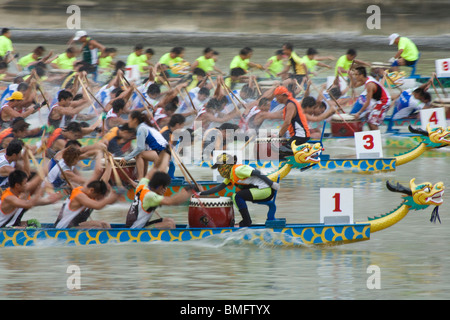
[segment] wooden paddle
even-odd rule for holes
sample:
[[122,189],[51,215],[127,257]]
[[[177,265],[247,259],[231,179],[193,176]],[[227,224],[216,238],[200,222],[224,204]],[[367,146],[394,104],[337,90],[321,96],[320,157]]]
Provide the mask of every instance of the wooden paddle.
[[[90,102],[97,116],[98,116],[97,108],[96,108],[94,103],[90,96],[91,95],[92,95],[85,86],[79,75],[77,75],[78,78],[83,90]],[[95,99],[99,104],[102,108],[104,112],[105,111],[103,106],[99,103],[97,99],[94,97]]]
[[[444,94],[446,98],[448,97],[447,93],[444,87],[440,81],[436,74],[434,74],[434,79],[436,79]],[[432,82],[433,84],[433,81]],[[433,86],[434,88],[434,85]]]
[[184,165],[183,163],[176,152],[175,153],[171,145],[169,145],[170,150],[177,164],[182,172],[183,175],[188,182],[190,181],[191,182],[199,189],[197,190],[201,190],[199,185],[198,184],[187,169]]

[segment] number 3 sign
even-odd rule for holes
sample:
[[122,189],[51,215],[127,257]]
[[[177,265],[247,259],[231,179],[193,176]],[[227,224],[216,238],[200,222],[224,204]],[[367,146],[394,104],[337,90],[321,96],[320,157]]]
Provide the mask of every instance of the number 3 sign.
[[447,127],[447,123],[446,119],[445,108],[434,108],[430,109],[424,109],[420,111],[421,127],[422,129],[426,130],[427,124],[431,124],[430,125],[431,128],[438,127]]
[[370,158],[379,158],[383,157],[381,134],[379,130],[375,130],[371,131],[355,132],[354,136],[355,138],[355,143],[356,153],[357,159]]
[[320,188],[320,223],[330,224],[334,224],[353,223],[353,188]]

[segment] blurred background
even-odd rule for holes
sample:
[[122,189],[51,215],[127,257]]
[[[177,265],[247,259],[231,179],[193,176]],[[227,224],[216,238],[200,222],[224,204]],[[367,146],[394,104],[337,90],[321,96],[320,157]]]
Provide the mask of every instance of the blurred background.
[[[448,49],[450,41],[448,31],[450,27],[450,1],[434,0],[427,1],[409,0],[391,0],[375,1],[353,0],[349,1],[323,0],[310,1],[302,0],[213,0],[209,1],[189,0],[158,0],[146,1],[92,0],[78,1],[56,0],[49,1],[15,0],[0,0],[1,25],[15,30],[13,41],[20,42],[31,42],[60,43],[75,32],[67,29],[67,21],[71,14],[65,12],[70,5],[77,5],[80,9],[80,28],[95,33],[98,40],[116,41],[125,45],[134,44],[137,38],[144,40],[158,40],[160,45],[172,45],[173,40],[184,46],[203,45],[240,47],[246,45],[257,47],[271,47],[288,39],[307,41],[309,45],[325,48],[346,48],[363,44],[366,49],[389,49],[386,39],[389,34],[396,32],[409,37],[425,50]],[[366,9],[372,5],[379,6],[380,12],[380,29],[369,29],[366,22],[373,14]]]

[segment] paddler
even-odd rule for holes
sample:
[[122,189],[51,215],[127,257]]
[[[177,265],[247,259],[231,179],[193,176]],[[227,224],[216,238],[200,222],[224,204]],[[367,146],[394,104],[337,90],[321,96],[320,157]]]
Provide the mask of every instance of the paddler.
[[384,86],[368,75],[365,67],[357,67],[354,73],[354,77],[356,81],[356,85],[363,84],[366,92],[365,101],[360,110],[354,114],[355,119],[366,118],[370,130],[377,130],[382,123],[390,106],[391,98],[388,91],[384,87]]
[[396,33],[394,33],[389,36],[389,45],[397,45],[398,49],[394,57],[390,59],[392,66],[391,71],[397,71],[399,68],[399,66],[411,66],[415,65],[420,56],[419,51],[417,47],[413,41],[406,37],[400,35]]
[[221,176],[225,179],[222,183],[215,187],[199,193],[199,195],[209,195],[214,194],[224,189],[229,185],[237,185],[235,186],[241,190],[232,195],[232,199],[239,211],[242,217],[242,221],[239,222],[239,227],[247,227],[251,226],[252,222],[247,206],[246,201],[257,202],[268,201],[272,199],[276,190],[280,187],[278,183],[272,181],[258,170],[247,165],[236,165],[237,157],[224,153],[217,157],[215,164],[210,168],[217,169]]
[[285,106],[282,111],[284,121],[280,128],[278,136],[282,139],[288,132],[289,139],[286,145],[280,148],[280,152],[287,153],[288,155],[292,155],[291,145],[294,140],[297,146],[306,142],[311,138],[306,116],[304,114],[300,104],[284,86],[280,86],[275,89],[273,93],[278,103],[286,105]]
[[55,228],[100,228],[107,229],[111,227],[109,223],[104,221],[88,220],[93,210],[98,210],[102,209],[108,205],[116,202],[119,195],[104,182],[109,180],[111,173],[111,167],[110,162],[107,162],[106,168],[101,178],[97,180],[98,176],[94,176],[92,180],[85,185],[74,188],[69,197],[64,203],[60,211],[57,219],[55,223]]
[[340,75],[345,78],[347,78],[352,64],[363,65],[370,67],[371,65],[370,63],[364,62],[365,61],[355,59],[357,56],[357,51],[354,49],[348,49],[348,50],[345,55],[342,55],[337,61],[335,67],[335,76],[337,77]]
[[0,187],[3,188],[8,185],[8,177],[10,173],[17,169],[24,171],[27,176],[30,175],[30,165],[27,151],[22,154],[23,144],[21,140],[15,139],[10,142],[7,147],[5,153],[0,154]]
[[54,203],[62,198],[60,193],[52,193],[46,198],[43,197],[43,190],[40,186],[41,178],[37,175],[28,181],[28,176],[24,171],[18,170],[14,170],[8,175],[9,187],[2,193],[0,203],[0,227],[19,227],[24,228],[33,226],[34,227],[40,227],[40,224],[35,218],[27,221],[22,221],[22,217],[26,211],[36,206],[42,206]]
[[284,43],[282,49],[284,55],[288,57],[288,63],[284,69],[276,75],[284,77],[288,72],[291,67],[293,72],[292,76],[300,83],[304,80],[302,79],[307,76],[308,69],[303,59],[298,56],[294,49],[293,45],[290,43]]
[[105,48],[104,46],[95,40],[91,39],[85,31],[78,30],[75,35],[71,42],[76,40],[82,44],[81,52],[82,56],[82,60],[87,64],[87,73],[94,73],[94,81],[97,73],[98,57],[98,52],[104,52]]
[[179,192],[171,196],[164,196],[165,193],[171,182],[169,174],[159,171],[154,173],[149,171],[144,178],[141,179],[136,190],[134,201],[129,210],[126,219],[126,226],[133,229],[138,228],[143,228],[148,227],[160,229],[170,229],[175,228],[175,221],[171,218],[163,218],[158,215],[160,218],[150,221],[157,207],[164,205],[172,206],[180,204],[188,200],[192,195],[192,187],[184,188]]

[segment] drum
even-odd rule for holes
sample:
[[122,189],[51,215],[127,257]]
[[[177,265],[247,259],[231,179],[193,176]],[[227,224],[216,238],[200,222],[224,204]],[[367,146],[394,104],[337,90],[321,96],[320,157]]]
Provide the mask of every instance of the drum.
[[[135,158],[128,161],[122,166],[119,165],[119,163],[122,158],[118,157],[113,157],[114,161],[117,165],[115,167],[119,177],[123,185],[129,185],[130,183],[130,179],[134,181],[138,180],[137,179],[137,175],[136,164]],[[110,183],[113,187],[114,186],[116,185],[114,173],[112,173],[110,179]],[[104,168],[105,159],[102,159],[102,167]]]
[[446,119],[450,119],[450,98],[442,98],[440,99],[439,99],[432,101],[431,105],[436,108],[443,107],[445,108],[446,114]]
[[255,153],[258,160],[279,160],[280,156],[279,155],[279,151],[280,147],[286,144],[288,140],[286,138],[270,137],[264,138],[257,138],[255,145]]
[[336,114],[331,117],[331,132],[334,137],[350,137],[354,136],[354,132],[358,132],[363,131],[363,124],[365,123],[358,119],[355,119],[353,115],[345,114],[340,114],[338,115]]
[[204,197],[196,198],[192,197],[189,204],[188,221],[190,227],[197,228],[231,227],[233,227],[235,222],[234,217],[233,202],[230,197],[214,197],[216,198]]

